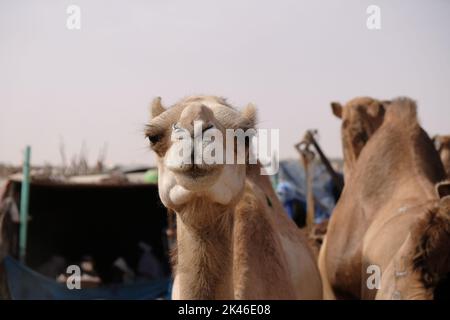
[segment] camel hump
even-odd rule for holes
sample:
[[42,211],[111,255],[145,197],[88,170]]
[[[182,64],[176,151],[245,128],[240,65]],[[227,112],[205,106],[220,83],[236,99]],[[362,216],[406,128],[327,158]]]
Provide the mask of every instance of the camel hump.
[[417,123],[417,107],[416,103],[413,99],[406,97],[399,97],[394,99],[387,109],[387,112],[386,116],[390,119],[404,121],[411,123]]
[[438,183],[436,186],[436,190],[437,194],[440,199],[448,198],[446,202],[450,202],[450,180],[449,180]]

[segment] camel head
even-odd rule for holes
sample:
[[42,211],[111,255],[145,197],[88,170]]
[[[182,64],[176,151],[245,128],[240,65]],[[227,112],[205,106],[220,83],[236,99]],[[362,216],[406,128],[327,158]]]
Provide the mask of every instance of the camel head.
[[[242,149],[236,148],[235,137],[227,136],[227,131],[235,132],[238,128],[246,131],[254,127],[256,112],[253,106],[249,105],[240,112],[231,106],[223,98],[208,96],[193,96],[184,99],[167,109],[162,106],[160,97],[154,100],[151,107],[151,119],[146,128],[145,133],[149,140],[151,148],[157,156],[159,192],[161,199],[165,206],[178,212],[185,206],[196,199],[208,200],[212,203],[217,203],[223,205],[230,205],[239,198],[244,186],[246,171],[245,163],[231,162],[225,157],[229,155],[227,140],[232,146],[232,152],[243,151],[248,156],[249,149],[247,144]],[[233,152],[233,158],[240,156]]]
[[338,102],[332,102],[331,106],[333,114],[342,120],[341,130],[343,150],[344,160],[344,173],[346,177],[349,174],[367,141],[381,125],[383,121],[385,110],[385,106],[390,102],[382,101],[367,97],[358,97],[353,99],[343,106]]
[[436,135],[433,139],[435,146],[439,153],[442,162],[446,171],[447,177],[450,177],[450,135]]

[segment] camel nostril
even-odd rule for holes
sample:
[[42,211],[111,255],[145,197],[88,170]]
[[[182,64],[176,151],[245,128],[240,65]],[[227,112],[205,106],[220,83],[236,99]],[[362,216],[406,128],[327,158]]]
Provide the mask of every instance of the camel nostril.
[[208,130],[213,128],[215,126],[212,124],[210,124],[206,126],[202,131],[202,133],[203,133]]
[[177,132],[182,132],[183,130],[184,129],[177,124],[175,123],[173,124],[172,125],[172,131]]

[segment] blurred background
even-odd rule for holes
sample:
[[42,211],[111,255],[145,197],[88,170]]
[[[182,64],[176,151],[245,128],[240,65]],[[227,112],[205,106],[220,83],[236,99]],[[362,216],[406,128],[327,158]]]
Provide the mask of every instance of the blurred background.
[[[166,210],[159,200],[154,157],[142,132],[148,119],[148,102],[159,95],[167,107],[186,96],[200,94],[224,96],[239,109],[251,101],[258,107],[259,128],[280,129],[280,173],[271,179],[288,213],[300,227],[304,225],[306,206],[306,176],[294,145],[301,140],[306,130],[316,129],[314,136],[336,172],[318,162],[312,170],[317,225],[326,222],[339,196],[338,180],[342,178],[340,123],[331,113],[330,101],[345,102],[359,95],[385,99],[405,95],[417,100],[422,125],[430,135],[447,132],[450,115],[450,2],[443,0],[320,0],[243,1],[171,0],[60,0],[0,0],[0,259],[6,257],[0,269],[0,295],[18,298],[167,298],[170,285],[169,251],[175,240],[174,214]],[[66,282],[65,267],[71,264],[81,266],[84,277],[83,287],[101,290],[76,296],[60,290],[56,283]],[[367,27],[369,5],[380,7],[380,29],[372,30]],[[66,10],[73,5],[80,9],[80,29],[69,29],[66,24],[72,13]],[[23,170],[26,146],[31,146],[30,174]],[[129,286],[113,291],[101,291],[104,285]],[[23,185],[30,189],[23,196]]]

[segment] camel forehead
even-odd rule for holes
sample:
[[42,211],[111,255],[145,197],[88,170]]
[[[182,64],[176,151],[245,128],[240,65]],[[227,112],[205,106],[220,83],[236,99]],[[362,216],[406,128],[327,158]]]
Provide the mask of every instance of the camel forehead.
[[217,104],[222,105],[229,106],[224,98],[216,96],[206,96],[202,95],[200,96],[190,96],[183,99],[179,101],[176,105],[188,105],[198,103],[206,105],[210,105]]
[[166,111],[160,116],[161,120],[167,120],[165,125],[167,126],[181,120],[179,119],[184,119],[184,121],[191,119],[193,120],[198,119],[210,119],[213,117],[223,124],[226,127],[230,127],[234,122],[240,118],[240,113],[226,102],[223,98],[211,96],[192,96],[184,99],[177,103]]
[[346,106],[351,108],[360,105],[368,105],[375,101],[377,101],[376,100],[370,97],[357,97],[347,102]]
[[366,110],[368,106],[377,101],[377,100],[374,99],[369,97],[358,97],[351,100],[345,105],[343,109],[344,117],[351,117],[361,115],[361,111],[362,111]]
[[194,104],[184,107],[183,109],[180,116],[180,121],[204,120],[210,120],[214,118],[214,115],[211,108],[209,108],[202,104]]
[[174,106],[180,106],[182,110],[186,109],[190,110],[194,113],[199,110],[205,108],[201,108],[201,106],[205,107],[211,110],[214,114],[215,117],[217,113],[218,114],[225,114],[227,113],[231,115],[237,116],[239,113],[222,98],[213,96],[195,96],[193,97],[189,97],[182,100]]

